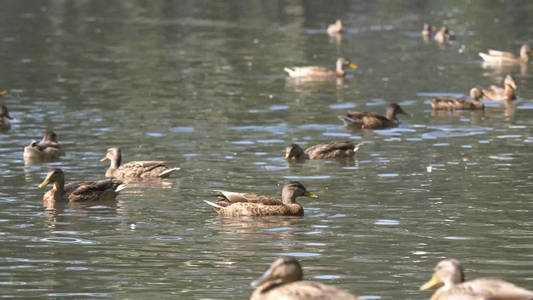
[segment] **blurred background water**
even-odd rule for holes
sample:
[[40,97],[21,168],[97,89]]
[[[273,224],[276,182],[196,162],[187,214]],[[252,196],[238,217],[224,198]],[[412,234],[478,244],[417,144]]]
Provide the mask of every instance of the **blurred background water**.
[[[210,299],[248,298],[252,290],[248,283],[257,278],[278,255],[295,255],[301,260],[306,278],[338,286],[369,299],[426,299],[431,295],[417,290],[430,276],[435,262],[448,256],[462,260],[468,277],[495,276],[532,289],[533,283],[532,155],[533,91],[529,66],[504,69],[483,68],[477,52],[491,48],[517,52],[533,33],[533,1],[298,1],[3,1],[0,11],[0,88],[10,91],[3,101],[14,118],[10,132],[0,134],[0,294],[8,297],[161,299],[165,298]],[[124,160],[165,160],[182,168],[177,175],[154,188],[132,185],[113,202],[95,205],[70,205],[50,211],[43,207],[38,186],[51,166],[64,168],[68,181],[101,179],[108,165],[98,162],[109,146],[121,146]],[[284,181],[299,180],[311,191],[320,195],[320,199],[301,199],[306,215],[301,218],[220,219],[202,200],[213,198],[215,188],[279,196]],[[467,94],[470,88],[500,84],[509,72],[518,84],[516,105],[488,103],[485,112],[432,113],[428,100],[433,96]],[[353,163],[311,162],[289,166],[281,154],[288,143],[308,145],[335,140],[366,141]],[[383,111],[388,103],[399,103],[412,117],[400,116],[401,126],[389,130],[352,132],[345,129],[336,116],[348,110]],[[316,65],[332,68],[338,56],[348,57],[360,66],[342,82],[303,83],[287,79],[282,67],[293,65]],[[58,162],[25,166],[22,149],[47,129],[56,130],[67,155]],[[444,45],[422,40],[420,33],[423,24],[448,25],[458,34],[455,41]],[[341,17],[348,31],[339,40],[328,36],[324,28]]]

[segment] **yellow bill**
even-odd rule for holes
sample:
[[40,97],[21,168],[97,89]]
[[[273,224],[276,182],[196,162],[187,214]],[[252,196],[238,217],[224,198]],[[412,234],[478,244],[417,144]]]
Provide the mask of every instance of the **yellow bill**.
[[100,162],[104,162],[110,159],[107,157],[103,157],[105,158],[100,159]]
[[357,69],[358,67],[358,66],[352,63],[351,64],[350,62],[349,67],[353,69]]
[[430,280],[420,287],[420,291],[428,290],[436,287],[441,284],[441,283],[435,275],[435,273]]
[[37,187],[42,188],[49,184],[50,182],[50,178],[48,177]]
[[304,197],[305,196],[312,198],[319,198],[318,195],[314,194],[315,193],[311,193],[307,191],[304,193]]
[[0,96],[3,96],[7,94],[8,92],[5,90],[0,92]]

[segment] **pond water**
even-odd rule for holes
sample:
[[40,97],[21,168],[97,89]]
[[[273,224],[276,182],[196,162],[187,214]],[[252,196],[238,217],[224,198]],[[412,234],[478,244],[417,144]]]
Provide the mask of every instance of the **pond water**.
[[[526,66],[505,69],[483,68],[477,52],[492,48],[517,52],[533,33],[533,2],[527,1],[131,1],[8,1],[3,1],[0,13],[0,88],[10,91],[3,99],[13,118],[11,131],[0,133],[0,294],[8,297],[165,299],[246,299],[252,292],[250,285],[280,254],[299,257],[307,279],[334,285],[369,299],[429,299],[430,293],[418,291],[418,287],[430,278],[435,263],[442,258],[457,258],[464,263],[467,278],[494,276],[531,289],[533,285],[532,151],[533,143],[533,91],[531,70]],[[182,167],[177,175],[155,186],[131,185],[113,202],[46,209],[41,200],[45,190],[37,187],[51,167],[62,167],[69,181],[102,179],[108,165],[98,161],[110,146],[121,146],[124,160],[167,160],[169,165]],[[305,218],[222,219],[201,200],[215,198],[215,189],[279,195],[285,181],[299,180],[320,199],[301,198]],[[472,86],[501,85],[507,72],[515,76],[518,98],[513,106],[487,102],[485,112],[431,113],[430,98],[437,95],[466,95]],[[283,159],[284,148],[291,143],[310,145],[335,140],[365,141],[354,162],[312,161],[289,166]],[[412,117],[400,115],[400,127],[388,130],[347,131],[336,116],[350,110],[383,112],[388,103],[399,103]],[[300,82],[287,79],[282,67],[292,65],[317,65],[332,68],[338,56],[350,57],[360,68],[349,71],[345,81]],[[49,128],[56,131],[67,155],[59,161],[25,166],[22,149]],[[420,34],[423,23],[448,24],[457,34],[456,40],[446,45],[423,41]],[[348,29],[340,40],[328,36],[325,27],[340,17]]]

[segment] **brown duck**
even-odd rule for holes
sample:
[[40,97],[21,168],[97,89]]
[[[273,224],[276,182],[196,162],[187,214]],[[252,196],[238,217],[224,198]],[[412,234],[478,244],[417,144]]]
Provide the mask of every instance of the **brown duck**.
[[435,30],[435,28],[426,23],[426,25],[425,23],[421,32],[422,36],[425,40],[429,40],[432,34]]
[[338,19],[334,24],[329,24],[327,30],[328,34],[332,35],[341,34],[344,30],[341,20]]
[[10,123],[9,119],[13,119],[12,118],[9,114],[8,110],[6,106],[2,104],[1,106],[0,104],[0,130],[4,131],[8,131],[11,127],[11,123]]
[[303,281],[303,271],[297,259],[293,257],[280,257],[272,263],[268,270],[257,280],[251,283],[252,286],[256,287],[249,300],[275,300],[279,299],[292,300],[310,300],[314,299],[319,300],[359,300],[360,298],[336,287],[316,282],[307,281]]
[[342,159],[353,158],[356,151],[358,151],[363,142],[360,143],[354,146],[353,142],[349,141],[342,142],[332,142],[324,144],[318,144],[310,147],[303,150],[298,144],[291,144],[286,147],[285,156],[285,160],[290,161],[303,161],[308,159],[315,160]]
[[320,67],[316,66],[292,67],[285,67],[284,70],[288,73],[290,77],[295,78],[309,78],[307,79],[330,77],[344,77],[345,73],[345,68],[348,67],[355,69],[358,67],[349,60],[350,59],[340,57],[336,63],[336,69],[335,71]]
[[440,43],[444,43],[455,39],[455,33],[448,28],[447,26],[444,26],[435,34],[434,39],[434,40]]
[[521,46],[520,51],[520,56],[518,57],[513,54],[514,53],[494,50],[489,49],[487,54],[482,52],[478,53],[486,63],[491,64],[498,64],[505,65],[514,64],[518,64],[522,63],[525,64],[529,63],[531,59],[532,51],[531,46],[526,44]]
[[103,162],[110,159],[110,166],[107,170],[105,176],[108,177],[113,177],[121,179],[150,178],[167,178],[174,172],[181,168],[169,168],[165,166],[166,162],[164,161],[134,161],[121,165],[121,151],[119,147],[113,147],[108,149],[105,157],[99,161]]
[[300,182],[292,181],[285,184],[282,191],[282,199],[281,201],[272,197],[250,193],[239,193],[224,191],[217,191],[221,193],[218,201],[215,203],[205,200],[203,201],[215,208],[219,215],[235,217],[246,216],[303,216],[304,212],[303,207],[294,200],[298,197],[303,196],[314,198],[318,198],[317,194],[309,193]]
[[58,168],[54,168],[48,173],[46,178],[38,187],[42,188],[50,183],[53,183],[53,188],[43,195],[43,201],[55,201],[72,202],[87,201],[108,200],[115,199],[119,192],[126,187],[122,181],[114,179],[108,179],[92,182],[76,182],[65,185],[65,180],[63,171]]
[[29,145],[24,148],[24,159],[49,160],[56,160],[61,156],[65,154],[61,149],[58,141],[56,133],[52,131],[47,131],[40,142],[36,141],[32,141]]
[[399,122],[395,115],[400,114],[406,114],[401,107],[397,104],[389,104],[386,109],[386,115],[384,116],[380,114],[372,112],[356,112],[358,111],[349,112],[344,116],[338,116],[339,119],[343,121],[345,126],[351,128],[374,129],[384,129],[398,126]]
[[482,94],[483,99],[492,100],[504,100],[509,101],[517,99],[514,91],[517,87],[513,79],[509,74],[504,80],[504,88],[493,85],[486,89],[483,89]]
[[471,300],[494,299],[524,300],[533,299],[533,292],[517,286],[511,283],[499,279],[481,278],[469,281],[465,281],[463,268],[458,260],[452,259],[446,259],[439,262],[435,268],[432,278],[426,283],[420,287],[420,291],[428,290],[440,286],[432,296],[430,300]]
[[449,97],[438,97],[431,100],[431,105],[433,110],[484,110],[484,104],[479,100],[482,96],[482,92],[477,88],[472,88],[470,91],[470,98],[473,100],[470,102],[465,99]]

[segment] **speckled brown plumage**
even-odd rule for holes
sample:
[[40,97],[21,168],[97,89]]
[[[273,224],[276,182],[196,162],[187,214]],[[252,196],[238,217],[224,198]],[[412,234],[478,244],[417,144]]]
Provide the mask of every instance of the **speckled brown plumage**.
[[455,39],[455,33],[448,28],[447,26],[443,26],[440,30],[435,33],[434,40],[440,43],[444,43]]
[[303,272],[299,263],[294,257],[281,257],[272,263],[268,270],[264,273],[262,277],[252,283],[252,286],[257,287],[251,295],[250,300],[276,300],[280,299],[289,300],[356,300],[361,299],[345,291],[332,286],[316,282],[307,281],[303,281]]
[[348,67],[355,69],[357,68],[349,59],[340,57],[336,63],[336,70],[331,70],[324,68],[315,66],[293,67],[285,67],[284,70],[288,73],[290,77],[297,78],[311,78],[311,79],[315,77],[319,78],[326,77],[344,77],[345,73],[345,68]]
[[470,102],[463,98],[464,99],[449,97],[438,97],[431,100],[432,109],[435,110],[483,110],[485,106],[479,99],[482,97],[482,93],[478,88],[473,88],[470,92],[470,96],[473,102]]
[[342,159],[353,158],[355,153],[363,143],[360,143],[354,146],[353,142],[349,141],[345,141],[341,142],[333,142],[322,144],[314,145],[303,150],[299,145],[295,144],[291,144],[286,147],[285,156],[286,161],[303,161],[308,159],[317,160],[338,159]]
[[303,216],[304,212],[302,206],[295,202],[296,197],[303,196],[314,198],[318,198],[318,196],[307,191],[301,183],[292,181],[285,184],[282,191],[282,199],[281,201],[272,197],[251,193],[239,193],[224,191],[217,191],[221,193],[216,204],[205,200],[203,201],[212,206],[216,210],[219,215],[235,217],[246,216],[271,216],[275,215],[282,216]]
[[61,156],[65,154],[58,143],[58,141],[56,133],[52,131],[47,131],[40,142],[36,141],[32,141],[29,145],[24,148],[24,159],[50,160],[56,160]]
[[65,185],[64,172],[58,168],[53,168],[48,174],[44,181],[38,186],[41,188],[53,182],[54,187],[43,195],[43,201],[53,201],[76,202],[85,201],[108,200],[114,199],[125,186],[122,181],[115,179],[108,179],[92,182],[76,182]]
[[166,162],[164,161],[134,161],[121,165],[121,151],[119,147],[113,147],[108,149],[105,157],[100,160],[103,162],[110,159],[110,166],[107,170],[105,176],[108,177],[113,177],[121,179],[148,178],[167,178],[175,171],[179,170],[179,168],[169,168],[165,166]]
[[517,286],[511,283],[499,279],[481,278],[469,281],[464,281],[464,273],[460,262],[454,259],[446,259],[439,262],[436,267],[433,275],[430,281],[420,287],[420,290],[427,290],[443,285],[432,295],[431,300],[469,300],[492,299],[524,300],[533,299],[533,292]]
[[516,84],[511,76],[508,74],[504,80],[504,88],[493,85],[486,89],[482,89],[482,98],[488,100],[504,100],[508,101],[515,100],[516,96],[514,91],[517,87]]
[[2,104],[1,106],[0,104],[0,130],[4,131],[8,131],[11,127],[11,124],[9,120],[13,118],[9,115],[9,112],[6,106]]
[[338,116],[339,119],[343,121],[345,126],[350,128],[371,129],[382,129],[394,127],[398,126],[399,122],[396,116],[398,114],[406,114],[401,107],[397,104],[389,104],[386,109],[386,116],[373,112],[356,112],[358,111],[349,112],[344,116]]
[[509,52],[493,50],[489,49],[487,54],[481,52],[477,53],[481,56],[485,63],[489,64],[500,65],[507,65],[518,64],[522,63],[525,64],[529,63],[531,59],[532,51],[531,46],[526,44],[521,46],[520,51],[520,56],[518,57],[513,54],[514,53]]

